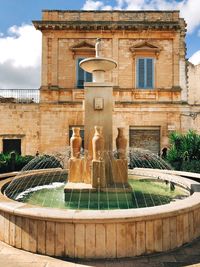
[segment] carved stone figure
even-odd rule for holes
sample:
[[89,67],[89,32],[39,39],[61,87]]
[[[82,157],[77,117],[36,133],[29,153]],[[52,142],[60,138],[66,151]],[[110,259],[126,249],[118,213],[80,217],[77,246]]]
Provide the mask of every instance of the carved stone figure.
[[95,126],[95,132],[94,136],[92,140],[93,156],[93,160],[103,160],[104,144],[104,139],[102,133],[102,129],[103,131],[102,127],[98,126]]
[[80,128],[78,127],[73,127],[72,129],[73,133],[72,137],[70,139],[71,154],[71,158],[79,158],[80,156],[80,152],[81,148],[82,138],[80,136]]
[[127,140],[124,135],[124,128],[120,127],[116,129],[118,129],[118,135],[116,139],[116,146],[119,160],[120,159],[126,159],[126,154]]

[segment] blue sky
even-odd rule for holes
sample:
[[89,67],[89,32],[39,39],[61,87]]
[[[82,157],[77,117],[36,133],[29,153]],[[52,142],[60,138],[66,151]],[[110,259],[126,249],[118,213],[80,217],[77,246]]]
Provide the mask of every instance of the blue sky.
[[[3,80],[3,83],[0,82],[0,88],[10,88],[15,86],[28,87],[27,80],[23,75],[20,71],[20,67],[24,72],[32,70],[35,77],[32,82],[29,79],[30,84],[29,87],[39,86],[40,60],[39,52],[41,54],[41,36],[35,33],[31,27],[31,21],[41,19],[41,11],[44,9],[70,9],[103,10],[118,9],[131,10],[152,9],[156,10],[171,9],[180,9],[181,15],[187,21],[188,27],[188,31],[186,39],[187,47],[187,57],[191,59],[194,64],[200,63],[200,0],[0,0],[0,81]],[[15,47],[22,47],[21,50],[23,54],[23,41],[28,43],[31,35],[32,40],[29,44],[34,46],[27,51],[27,56],[23,58],[20,63],[20,58],[15,55]],[[10,71],[17,80],[13,79],[10,83],[6,81],[8,75],[9,67],[11,68]],[[33,55],[28,56],[32,50],[36,51]],[[33,39],[37,40],[38,44],[33,44]]]

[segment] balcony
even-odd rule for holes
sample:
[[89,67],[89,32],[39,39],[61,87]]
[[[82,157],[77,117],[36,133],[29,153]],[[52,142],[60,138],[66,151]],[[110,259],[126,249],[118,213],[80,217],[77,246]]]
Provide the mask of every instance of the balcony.
[[22,103],[26,104],[35,103],[39,103],[40,101],[40,90],[38,89],[0,89],[0,103]]

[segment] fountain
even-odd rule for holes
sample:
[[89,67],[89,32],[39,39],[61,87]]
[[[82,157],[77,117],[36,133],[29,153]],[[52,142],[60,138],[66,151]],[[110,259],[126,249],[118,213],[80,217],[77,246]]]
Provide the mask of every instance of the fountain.
[[64,190],[65,194],[65,200],[67,201],[71,200],[72,193],[78,197],[80,191],[87,196],[89,192],[93,200],[98,199],[100,191],[100,194],[101,199],[106,199],[108,193],[109,195],[109,199],[116,202],[116,191],[117,193],[118,202],[128,201],[131,208],[132,204],[132,189],[128,183],[128,167],[126,155],[126,151],[127,141],[123,133],[123,128],[118,128],[119,133],[116,142],[118,158],[116,159],[112,156],[113,146],[112,134],[113,126],[112,122],[113,102],[112,84],[104,82],[104,73],[115,68],[118,64],[113,60],[101,57],[100,58],[101,43],[100,39],[97,39],[96,46],[96,57],[85,59],[80,62],[80,67],[93,74],[93,82],[85,84],[85,146],[84,150],[89,152],[84,158],[80,158],[81,138],[79,133],[80,129],[78,128],[73,128],[73,135],[70,141],[71,151],[71,157],[69,163],[69,175],[67,183]]
[[[63,166],[56,157],[43,157],[45,161],[36,158],[15,177],[10,177],[0,182],[0,240],[18,248],[37,253],[74,258],[115,258],[130,257],[170,250],[191,241],[200,235],[200,194],[199,183],[189,179],[194,174],[174,172],[170,170],[163,170],[139,168],[128,170],[127,151],[127,141],[124,135],[124,129],[119,126],[116,141],[116,153],[113,153],[112,114],[113,108],[113,99],[112,84],[105,82],[104,73],[113,69],[118,65],[114,60],[100,57],[101,43],[99,38],[96,43],[96,57],[83,60],[79,64],[84,70],[93,73],[93,83],[85,83],[85,152],[83,157],[81,153],[81,143],[80,130],[77,126],[73,128],[73,135],[70,141],[71,153],[69,161],[69,170],[63,169]],[[139,151],[130,157],[129,166],[132,168],[142,164],[146,167],[169,167],[162,163],[154,164],[145,164],[148,159],[155,159],[157,157]],[[35,170],[31,169],[32,164],[39,167]]]

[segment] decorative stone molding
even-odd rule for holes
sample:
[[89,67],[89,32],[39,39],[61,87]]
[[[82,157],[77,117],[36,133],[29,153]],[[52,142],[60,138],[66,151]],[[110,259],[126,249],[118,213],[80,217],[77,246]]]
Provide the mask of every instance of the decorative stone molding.
[[147,55],[155,56],[157,59],[159,55],[161,50],[160,48],[146,41],[141,43],[140,43],[134,46],[130,47],[130,50],[135,58],[136,55],[144,55],[149,54]]
[[23,137],[27,136],[24,134],[0,134],[0,137],[7,139],[24,138]]
[[70,50],[71,50],[73,54],[73,58],[77,55],[83,54],[86,55],[90,55],[95,53],[95,47],[94,45],[89,43],[85,41],[81,41],[83,42],[80,42],[77,44],[71,47]]
[[117,21],[113,22],[109,21],[33,21],[33,23],[36,29],[43,31],[44,30],[78,30],[83,31],[100,30],[98,31],[104,30],[108,31],[113,30],[125,30],[129,31],[136,30],[134,31],[147,30],[178,30],[182,29],[178,21]]

